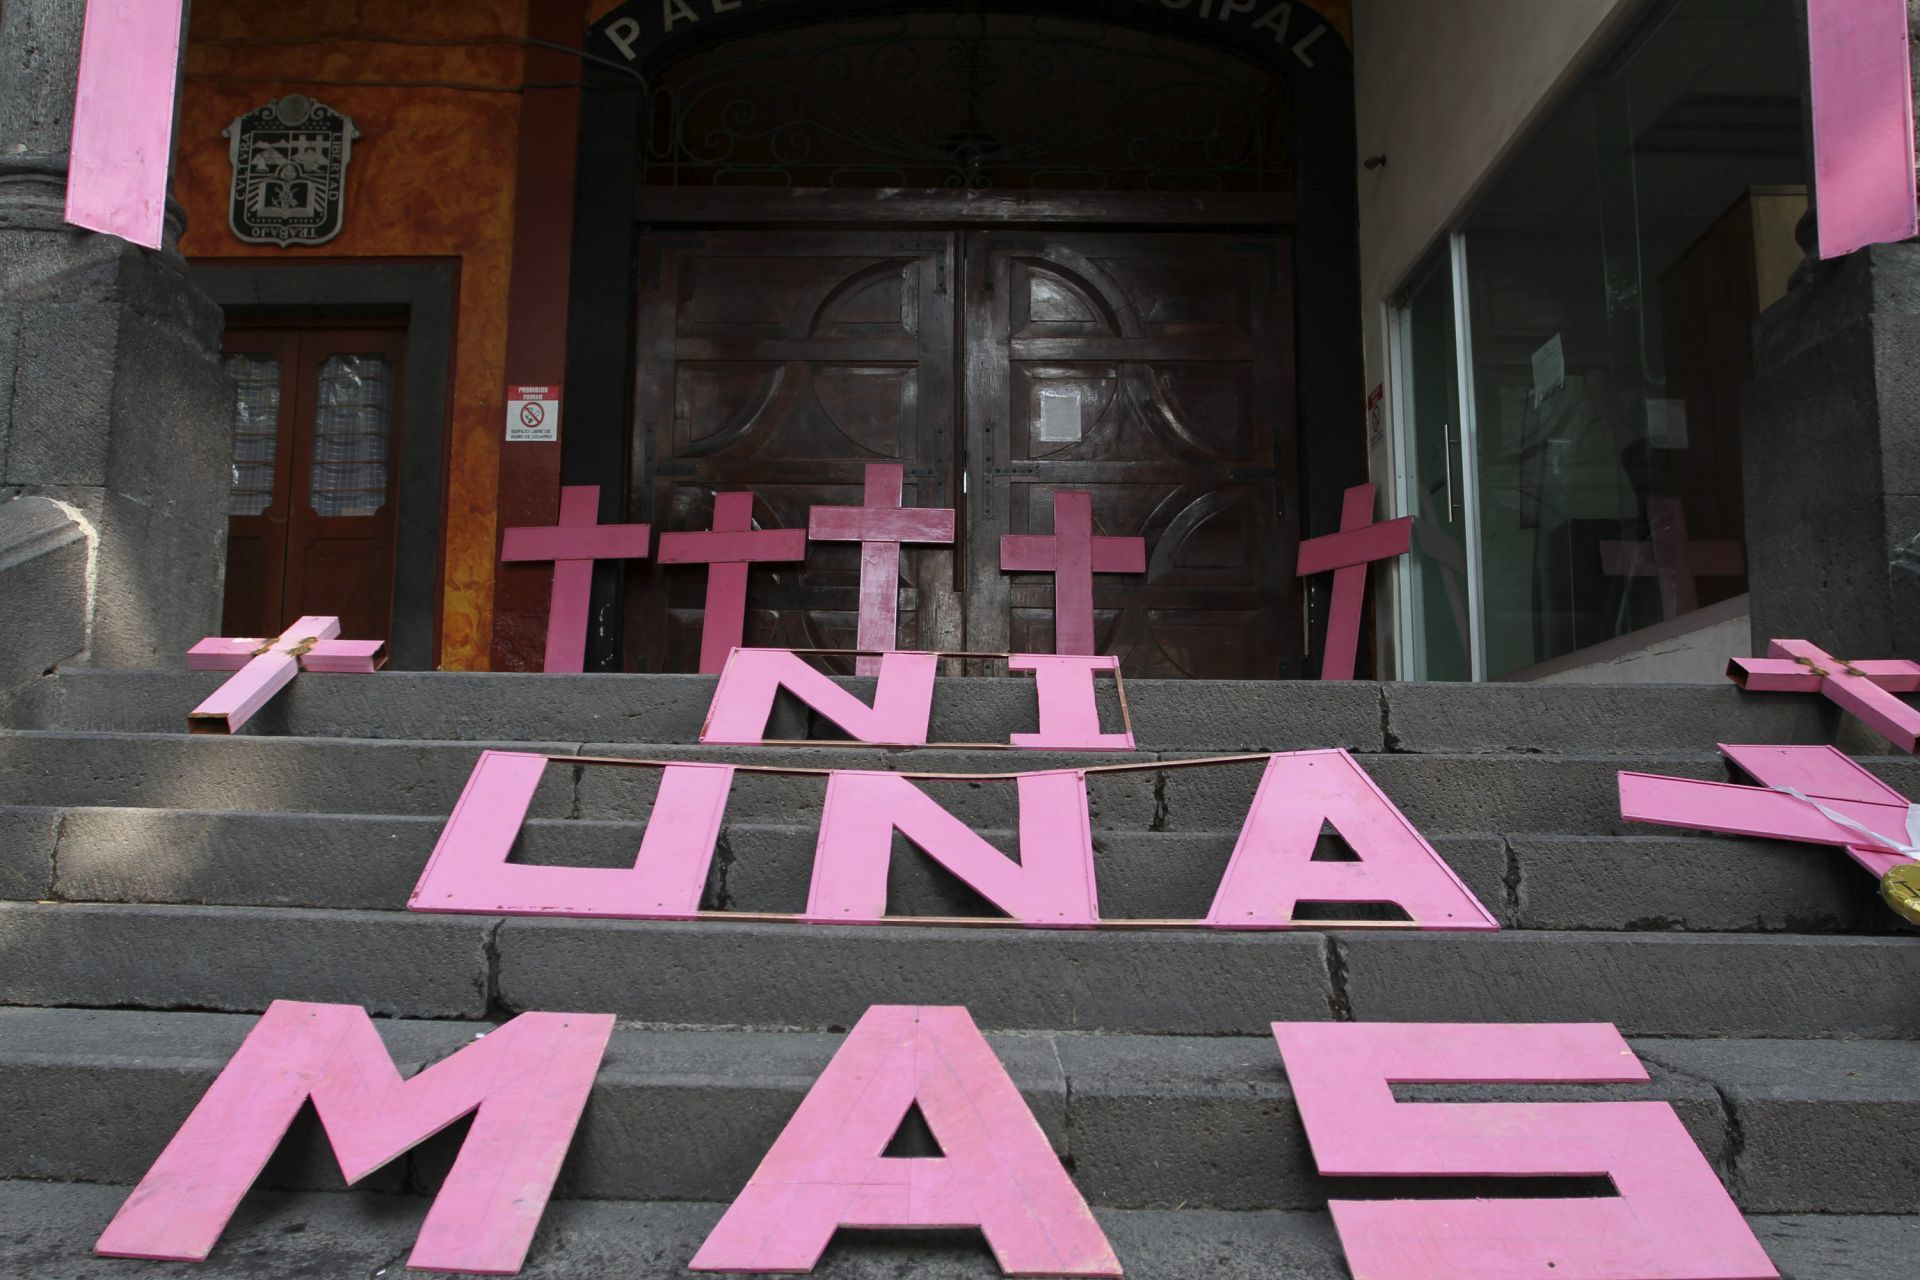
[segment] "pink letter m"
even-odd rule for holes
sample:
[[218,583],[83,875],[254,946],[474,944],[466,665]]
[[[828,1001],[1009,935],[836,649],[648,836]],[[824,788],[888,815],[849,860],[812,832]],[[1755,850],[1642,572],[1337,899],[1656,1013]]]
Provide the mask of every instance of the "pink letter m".
[[475,1117],[467,1139],[430,1210],[408,1265],[422,1270],[514,1275],[522,1264],[578,1122],[615,1022],[611,1015],[526,1013],[408,1080],[402,1080],[367,1014],[359,1007],[276,1001],[260,1020],[95,1245],[100,1256],[203,1262],[302,1106],[310,1097],[349,1185],[471,1113]]

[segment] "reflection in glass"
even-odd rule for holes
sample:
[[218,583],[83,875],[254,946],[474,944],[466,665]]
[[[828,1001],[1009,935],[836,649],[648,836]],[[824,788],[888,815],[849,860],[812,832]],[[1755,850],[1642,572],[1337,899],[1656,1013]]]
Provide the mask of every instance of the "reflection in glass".
[[273,504],[280,411],[281,362],[263,353],[235,353],[224,356],[221,363],[235,384],[237,398],[231,449],[232,479],[228,511],[231,516],[258,516]]
[[319,369],[310,482],[310,501],[315,514],[328,517],[373,515],[385,504],[388,490],[387,456],[393,389],[392,367],[384,356],[339,354],[329,357]]

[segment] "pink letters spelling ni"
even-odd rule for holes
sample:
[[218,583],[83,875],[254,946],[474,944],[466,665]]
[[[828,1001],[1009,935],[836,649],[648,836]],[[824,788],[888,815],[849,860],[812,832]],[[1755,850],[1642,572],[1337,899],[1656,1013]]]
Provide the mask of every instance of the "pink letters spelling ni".
[[927,742],[938,656],[925,653],[888,653],[880,656],[875,701],[870,707],[795,654],[784,650],[736,649],[725,664],[700,739],[702,743],[743,745],[762,743],[777,693],[783,688],[863,743],[887,745],[923,745]]

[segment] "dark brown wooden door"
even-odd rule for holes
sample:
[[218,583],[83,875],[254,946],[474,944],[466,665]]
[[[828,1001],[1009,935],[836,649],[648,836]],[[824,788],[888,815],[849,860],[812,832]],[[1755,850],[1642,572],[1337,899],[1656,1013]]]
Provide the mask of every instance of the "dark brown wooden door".
[[[758,528],[805,528],[812,505],[860,505],[867,463],[904,464],[907,506],[952,507],[959,490],[954,445],[954,237],[944,232],[738,233],[643,238],[632,514],[664,531],[708,529],[716,491],[752,490]],[[746,638],[750,645],[798,648],[853,648],[857,629],[859,549],[856,544],[817,543],[803,565],[758,565],[750,573]],[[697,670],[706,573],[697,567],[666,568],[646,562],[630,568],[627,665],[646,670]],[[954,577],[954,548],[909,548],[904,553],[899,642],[904,648],[957,649],[963,637]]]
[[302,615],[337,615],[348,638],[383,639],[391,635],[399,435],[405,363],[405,332],[392,326],[328,327],[231,328],[226,343],[226,365],[236,384],[237,407],[229,513],[229,550],[223,629],[230,636],[274,635]]
[[[864,464],[885,461],[907,466],[907,505],[958,507],[962,541],[955,548],[909,549],[902,564],[901,648],[1050,652],[1053,647],[1051,578],[999,572],[1000,535],[1051,531],[1051,492],[1062,487],[1092,491],[1098,533],[1147,538],[1149,574],[1096,580],[1097,640],[1131,675],[1277,679],[1302,675],[1301,603],[1295,578],[1297,477],[1290,258],[1284,238],[1198,233],[791,231],[643,237],[632,515],[666,531],[709,527],[714,491],[753,489],[759,527],[804,527],[811,504],[859,504]],[[854,646],[859,560],[853,545],[813,544],[804,566],[756,566],[750,578],[747,643],[797,648]],[[643,670],[696,669],[705,574],[646,563],[629,567],[628,664]]]
[[998,568],[1000,534],[1051,532],[1054,489],[1091,491],[1097,534],[1146,538],[1148,574],[1095,578],[1097,650],[1121,656],[1124,671],[1134,677],[1288,678],[1302,675],[1302,616],[1297,580],[1297,460],[1289,247],[1282,238],[1195,233],[979,233],[967,237],[966,386],[970,505],[968,647],[988,651],[1052,651],[1052,580],[1044,575],[1003,575]]

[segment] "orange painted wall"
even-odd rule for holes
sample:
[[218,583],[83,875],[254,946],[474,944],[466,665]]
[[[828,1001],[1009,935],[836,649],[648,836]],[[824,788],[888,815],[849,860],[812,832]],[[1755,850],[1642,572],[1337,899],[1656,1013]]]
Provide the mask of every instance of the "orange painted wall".
[[[444,498],[441,666],[450,669],[484,669],[491,640],[497,485],[504,407],[504,377],[518,128],[527,0],[194,0],[177,148],[175,194],[190,215],[181,250],[191,258],[459,258],[459,299]],[[285,249],[241,243],[226,224],[232,170],[221,131],[237,116],[295,90],[316,98],[352,117],[361,132],[349,166],[344,231],[325,246]],[[381,42],[369,36],[450,43]]]

